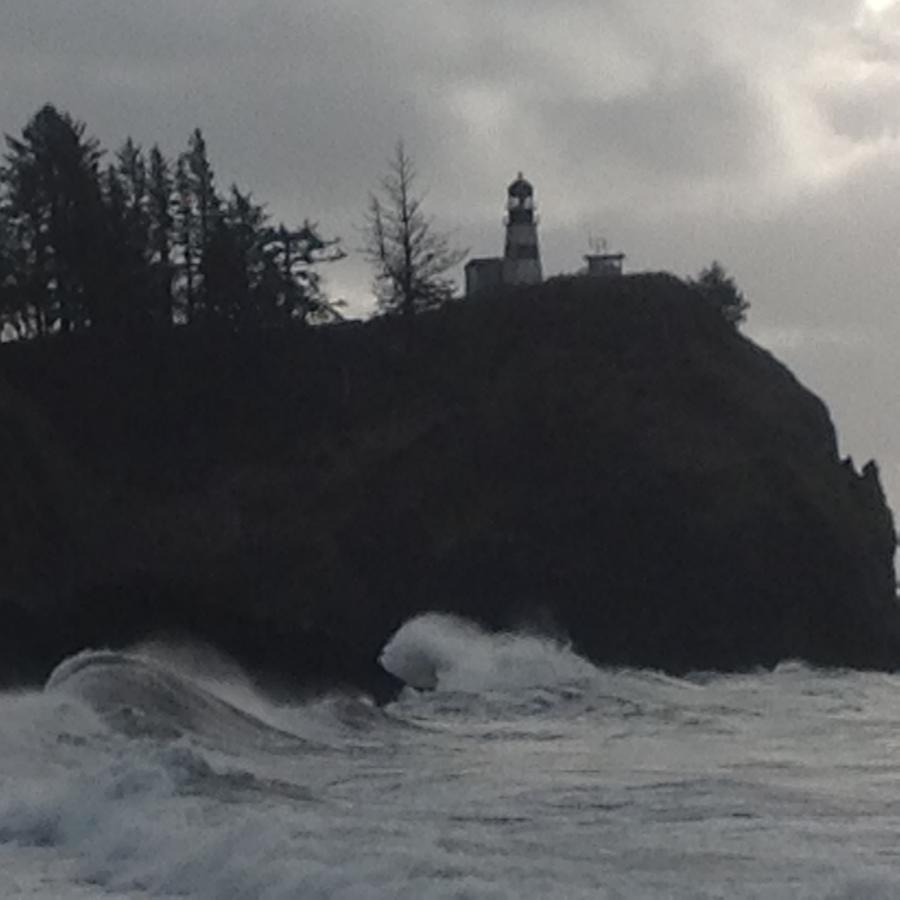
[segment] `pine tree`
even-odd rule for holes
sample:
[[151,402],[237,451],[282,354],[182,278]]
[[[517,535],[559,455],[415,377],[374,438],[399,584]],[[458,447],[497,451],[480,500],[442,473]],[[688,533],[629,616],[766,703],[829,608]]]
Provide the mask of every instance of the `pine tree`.
[[122,183],[125,200],[125,206],[129,217],[137,224],[143,225],[146,221],[147,185],[147,173],[146,162],[141,148],[135,144],[132,138],[128,137],[117,153],[117,171]]
[[169,165],[158,146],[151,147],[149,162],[149,176],[147,188],[148,234],[150,257],[154,318],[157,323],[167,326],[173,324],[172,265],[171,259],[174,223],[173,208],[173,193],[174,187]]
[[208,158],[205,139],[199,127],[191,135],[187,151],[178,158],[175,176],[175,239],[179,250],[184,319],[189,322],[197,322],[211,302],[206,283],[209,272],[208,259],[209,250],[214,234],[219,242],[218,223],[221,212],[221,201],[216,191],[214,173]]
[[175,240],[178,250],[178,267],[181,274],[180,281],[180,290],[182,301],[182,317],[188,324],[196,322],[198,266],[200,256],[197,244],[196,214],[194,207],[192,188],[186,158],[182,156],[177,159],[175,178],[175,207],[174,228]]
[[122,195],[123,212],[118,232],[111,240],[120,247],[119,267],[127,289],[120,299],[123,306],[121,321],[134,331],[149,328],[157,317],[157,302],[152,263],[150,200],[146,157],[141,148],[129,137],[118,151],[116,169]]
[[94,292],[92,299],[92,327],[108,332],[121,332],[131,317],[132,292],[135,286],[135,273],[133,240],[129,232],[129,201],[128,192],[118,167],[112,163],[106,167],[101,179],[104,214],[102,241],[103,252],[96,273]]
[[47,104],[28,122],[20,138],[6,137],[8,151],[0,176],[3,192],[3,204],[13,237],[19,249],[14,276],[31,321],[29,329],[40,336],[55,330],[70,331],[90,323],[92,316],[91,306],[101,252],[102,210],[98,170],[101,153],[96,139],[85,137],[85,125]]
[[733,278],[728,276],[723,266],[717,261],[713,261],[710,266],[702,270],[692,284],[706,300],[720,310],[725,319],[737,328],[746,318],[746,314],[750,304],[738,288]]
[[277,298],[276,305],[284,321],[296,321],[302,324],[323,321],[330,321],[340,317],[339,308],[343,305],[341,301],[328,300],[322,289],[320,277],[316,267],[323,263],[334,262],[344,258],[347,254],[341,249],[339,239],[325,239],[321,237],[317,224],[306,220],[299,229],[290,229],[282,223],[272,232],[270,246],[277,269]]
[[213,235],[217,230],[221,202],[216,192],[214,174],[207,155],[206,143],[202,131],[198,127],[191,136],[187,153],[185,157],[194,206],[195,242],[195,250],[197,254],[197,267],[200,277],[197,287],[197,297],[199,305],[203,308],[207,307],[211,302],[205,282],[209,273],[207,255]]
[[242,193],[236,186],[232,186],[227,215],[233,239],[235,258],[239,260],[241,270],[239,280],[243,294],[234,305],[234,320],[236,327],[243,330],[263,328],[272,324],[270,313],[271,306],[267,292],[269,284],[269,274],[273,264],[269,247],[271,231],[268,224],[268,218],[263,207],[253,201],[251,195]]
[[27,327],[16,280],[16,246],[11,225],[4,210],[0,207],[0,340],[8,336],[21,337],[27,336]]
[[6,138],[10,149],[0,181],[0,334],[29,337],[86,327],[131,334],[176,322],[220,322],[237,331],[336,319],[339,304],[328,301],[322,289],[316,266],[345,256],[337,241],[322,239],[317,226],[307,221],[300,228],[272,227],[263,207],[234,186],[226,202],[219,198],[202,131],[194,130],[187,151],[179,156],[173,171],[157,145],[147,154],[129,137],[100,175],[101,150],[95,140],[84,137],[84,126],[48,105],[30,121],[21,139]]
[[262,209],[233,185],[228,203],[217,217],[207,244],[204,263],[208,319],[225,324],[236,330],[246,330],[259,324],[259,316],[254,307],[254,291],[264,264],[265,244],[265,216]]

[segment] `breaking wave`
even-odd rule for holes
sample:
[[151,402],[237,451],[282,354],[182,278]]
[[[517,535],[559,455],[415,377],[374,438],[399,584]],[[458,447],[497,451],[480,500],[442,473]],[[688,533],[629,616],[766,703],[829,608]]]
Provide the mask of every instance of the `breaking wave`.
[[566,644],[544,637],[522,633],[489,633],[469,621],[450,615],[431,613],[414,618],[403,625],[385,646],[379,658],[381,666],[410,686],[424,690],[479,692],[491,690],[512,690],[582,683],[592,678],[597,671],[593,665],[573,652]]
[[131,653],[84,652],[60,664],[43,692],[0,695],[0,896],[93,898],[99,896],[283,900],[297,897],[360,898],[546,897],[795,896],[850,898],[895,896],[899,868],[883,853],[894,833],[883,809],[896,769],[899,677],[874,673],[823,673],[792,662],[772,672],[673,678],[653,671],[600,669],[579,656],[564,642],[527,633],[492,634],[463,619],[433,614],[410,619],[384,646],[381,663],[412,686],[386,709],[340,693],[283,706],[270,702],[231,662],[147,645]]
[[653,670],[600,668],[577,654],[569,644],[557,638],[526,632],[489,632],[469,620],[446,614],[430,613],[410,619],[388,640],[378,659],[382,666],[419,694],[412,706],[401,697],[401,705],[407,713],[423,708],[428,714],[453,711],[490,718],[509,715],[540,715],[551,709],[568,717],[594,713],[606,714],[619,718],[662,717],[673,723],[693,720],[710,698],[697,680],[678,678]]
[[[253,712],[220,695],[198,681],[148,657],[128,653],[108,651],[85,651],[60,663],[48,680],[45,691],[74,696],[95,710],[107,724],[126,735],[171,739],[187,735],[224,745],[306,743],[302,737],[261,717],[262,700]],[[222,683],[217,690],[221,693],[228,693],[228,684]],[[246,707],[247,689],[240,691],[240,698]]]

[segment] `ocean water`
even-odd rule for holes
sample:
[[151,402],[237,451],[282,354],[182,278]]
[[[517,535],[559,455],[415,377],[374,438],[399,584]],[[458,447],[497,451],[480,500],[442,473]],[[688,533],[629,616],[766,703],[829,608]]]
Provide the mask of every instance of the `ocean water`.
[[277,705],[255,691],[249,678],[213,655],[188,648],[146,646],[129,653],[85,652],[61,664],[43,691],[0,696],[0,898],[427,898],[768,897],[857,898],[900,897],[900,676],[816,670],[788,663],[769,673],[677,679],[647,671],[597,669],[560,644],[528,635],[488,636],[469,623],[431,614],[407,623],[383,650],[382,663],[412,685],[384,710],[353,696],[336,695]]

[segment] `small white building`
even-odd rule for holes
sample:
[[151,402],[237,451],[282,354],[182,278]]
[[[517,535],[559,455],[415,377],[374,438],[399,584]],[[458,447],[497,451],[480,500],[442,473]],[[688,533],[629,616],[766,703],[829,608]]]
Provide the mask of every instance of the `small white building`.
[[622,275],[625,253],[604,253],[592,253],[584,256],[587,266],[583,273],[589,277],[617,277]]

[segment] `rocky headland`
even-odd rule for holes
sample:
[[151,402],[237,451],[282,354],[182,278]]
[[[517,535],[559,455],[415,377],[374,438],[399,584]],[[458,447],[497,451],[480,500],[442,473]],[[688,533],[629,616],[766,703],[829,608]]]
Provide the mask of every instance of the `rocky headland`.
[[900,612],[895,595],[893,522],[873,463],[860,471],[840,457],[828,410],[781,363],[738,332],[688,286],[666,274],[606,280],[566,279],[514,294],[451,304],[410,323],[394,319],[240,337],[183,329],[120,345],[90,334],[0,347],[0,616],[0,678],[7,684],[40,681],[63,656],[86,647],[125,646],[156,637],[199,640],[228,653],[269,687],[347,683],[386,697],[395,686],[375,661],[385,640],[407,617],[430,609],[458,613],[495,628],[530,627],[563,637],[596,662],[670,670],[751,668],[795,657],[820,665],[893,668],[900,662]]

